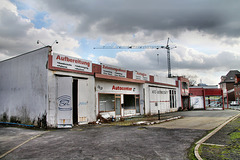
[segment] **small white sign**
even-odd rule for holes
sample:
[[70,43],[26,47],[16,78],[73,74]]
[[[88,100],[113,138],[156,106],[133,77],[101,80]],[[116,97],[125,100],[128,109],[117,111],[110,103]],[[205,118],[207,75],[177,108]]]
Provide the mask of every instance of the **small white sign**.
[[55,67],[60,68],[73,70],[80,71],[88,72],[92,72],[92,62],[88,60],[80,59],[81,58],[72,57],[64,55],[54,53],[53,56],[52,62],[52,66]]
[[102,65],[102,74],[113,76],[122,77],[126,78],[127,72],[127,70],[117,67],[109,65],[103,64]]
[[134,71],[133,74],[133,79],[134,79],[140,80],[149,81],[149,75],[144,73],[139,73],[141,72]]

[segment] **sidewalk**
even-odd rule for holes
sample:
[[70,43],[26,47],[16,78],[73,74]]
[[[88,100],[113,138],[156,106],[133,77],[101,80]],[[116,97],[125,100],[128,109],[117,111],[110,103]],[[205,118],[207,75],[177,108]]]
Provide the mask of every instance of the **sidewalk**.
[[201,158],[206,159],[240,159],[240,117],[236,118],[238,119],[232,121],[225,126],[221,129],[214,135],[211,137],[205,142],[200,146],[199,151]]

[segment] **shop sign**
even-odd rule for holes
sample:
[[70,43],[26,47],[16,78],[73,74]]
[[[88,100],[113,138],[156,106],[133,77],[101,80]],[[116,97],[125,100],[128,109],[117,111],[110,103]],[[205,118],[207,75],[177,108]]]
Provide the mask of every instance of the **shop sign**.
[[88,72],[92,72],[92,63],[91,61],[78,58],[74,57],[67,56],[59,54],[54,53],[53,56],[52,66],[55,67],[60,68],[73,70],[80,71]]
[[121,68],[109,65],[103,64],[102,65],[102,72],[100,73],[107,75],[113,76],[122,77],[126,78],[126,75],[127,71]]
[[124,91],[134,91],[135,90],[135,87],[134,90],[133,89],[132,87],[128,87],[118,86],[113,85],[112,88],[112,90],[117,90]]
[[134,71],[133,74],[133,79],[134,79],[140,80],[149,81],[149,75],[144,73],[139,73],[141,72]]
[[158,90],[152,90],[152,94],[168,94],[168,91]]
[[116,93],[123,94],[128,93],[139,94],[139,85],[137,84],[121,83],[113,83],[101,81],[102,82],[97,82],[95,83],[96,87],[96,91],[103,93]]

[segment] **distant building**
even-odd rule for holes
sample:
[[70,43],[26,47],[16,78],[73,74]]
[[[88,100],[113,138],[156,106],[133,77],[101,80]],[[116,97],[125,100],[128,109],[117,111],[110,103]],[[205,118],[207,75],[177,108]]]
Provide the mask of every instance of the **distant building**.
[[205,109],[203,110],[212,109],[224,109],[223,96],[223,90],[216,85],[199,85],[197,86],[193,86],[189,88],[190,100],[190,105],[192,109]]
[[237,70],[230,70],[227,74],[226,76],[222,76],[221,78],[221,82],[219,84],[223,91],[224,99],[225,103],[227,103],[229,101],[235,101],[234,87],[235,81],[235,76],[236,74],[240,74],[240,72]]
[[175,77],[171,77],[176,80],[178,88],[177,91],[179,96],[178,99],[179,103],[180,101],[181,107],[179,107],[179,110],[185,110],[190,109],[190,104],[189,89],[190,84],[189,83],[189,79],[182,76],[179,76]]
[[239,105],[240,99],[240,74],[236,74],[235,77],[234,91],[235,95],[235,99],[238,103]]

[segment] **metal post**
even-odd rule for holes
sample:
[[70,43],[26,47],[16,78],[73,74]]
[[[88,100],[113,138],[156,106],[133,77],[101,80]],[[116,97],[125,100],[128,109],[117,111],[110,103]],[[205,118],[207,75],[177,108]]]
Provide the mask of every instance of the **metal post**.
[[160,120],[160,110],[158,110],[158,120]]
[[168,78],[171,78],[171,68],[170,55],[170,49],[168,45],[167,48],[167,56],[168,70]]

